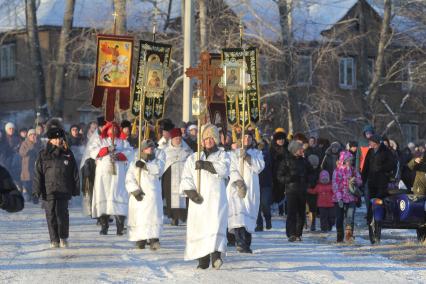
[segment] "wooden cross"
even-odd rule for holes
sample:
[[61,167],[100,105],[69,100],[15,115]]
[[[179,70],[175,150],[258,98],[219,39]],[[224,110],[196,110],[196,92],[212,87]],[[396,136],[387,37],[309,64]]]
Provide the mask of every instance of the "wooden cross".
[[209,94],[210,80],[216,77],[221,77],[224,72],[222,68],[217,67],[213,67],[210,63],[211,56],[210,56],[209,52],[205,51],[200,54],[200,63],[196,68],[191,67],[187,68],[185,73],[187,77],[192,78],[197,78],[200,82],[201,89],[203,96],[205,96],[208,103],[212,100],[211,99]]

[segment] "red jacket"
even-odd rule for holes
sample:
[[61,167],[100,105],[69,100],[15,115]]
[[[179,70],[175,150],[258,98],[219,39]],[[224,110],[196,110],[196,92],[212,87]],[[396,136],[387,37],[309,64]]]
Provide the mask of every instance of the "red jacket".
[[317,206],[320,207],[327,208],[334,207],[334,204],[332,200],[333,194],[332,185],[331,183],[327,184],[322,184],[318,183],[315,187],[316,188],[308,189],[309,193],[318,195],[317,202]]

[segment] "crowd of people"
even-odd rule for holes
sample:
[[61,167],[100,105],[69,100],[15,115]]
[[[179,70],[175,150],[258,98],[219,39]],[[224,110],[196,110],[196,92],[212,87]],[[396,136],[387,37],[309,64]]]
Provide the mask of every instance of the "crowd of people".
[[[251,245],[253,233],[272,229],[272,204],[277,204],[279,215],[286,216],[286,234],[289,242],[301,242],[304,229],[329,233],[335,228],[337,242],[352,242],[354,238],[354,218],[356,209],[361,206],[363,196],[367,211],[367,226],[372,220],[370,199],[386,197],[391,190],[402,186],[417,195],[425,195],[426,183],[425,145],[409,144],[402,150],[395,141],[377,135],[372,126],[365,126],[360,141],[349,141],[345,144],[321,138],[307,137],[303,133],[289,134],[282,128],[277,128],[272,135],[260,135],[258,130],[250,127],[243,132],[241,128],[227,130],[208,123],[199,130],[193,122],[176,127],[170,119],[161,120],[158,129],[143,129],[144,138],[139,143],[137,127],[125,119],[120,124],[99,119],[88,124],[72,125],[66,134],[60,121],[53,120],[30,129],[21,128],[18,132],[12,122],[7,123],[0,137],[0,208],[13,212],[23,209],[23,199],[37,204],[42,198],[52,247],[68,247],[69,227],[68,200],[82,193],[82,213],[98,221],[101,235],[107,235],[111,223],[115,220],[117,236],[127,233],[129,241],[135,242],[137,248],[159,250],[164,214],[174,227],[185,221],[187,227],[185,260],[198,260],[198,268],[205,269],[211,265],[218,270],[223,263],[221,255],[232,245],[241,253],[252,253]],[[201,152],[197,153],[197,131],[201,131]],[[315,224],[319,216],[320,225]]]

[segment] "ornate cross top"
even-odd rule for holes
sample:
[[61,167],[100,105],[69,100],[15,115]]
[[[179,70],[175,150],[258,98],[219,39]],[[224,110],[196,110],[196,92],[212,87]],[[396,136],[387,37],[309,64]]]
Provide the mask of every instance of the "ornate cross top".
[[210,63],[210,59],[211,57],[209,53],[205,51],[201,53],[200,58],[200,63],[197,67],[193,68],[194,67],[187,68],[186,73],[185,71],[186,76],[192,78],[196,77],[200,82],[202,94],[207,97],[206,98],[209,103],[212,99],[208,97],[209,95],[209,81],[216,77],[221,77],[224,72],[222,68],[213,67]]

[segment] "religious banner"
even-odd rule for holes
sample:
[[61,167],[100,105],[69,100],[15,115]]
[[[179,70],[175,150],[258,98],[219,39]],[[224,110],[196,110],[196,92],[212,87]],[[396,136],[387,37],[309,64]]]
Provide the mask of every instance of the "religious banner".
[[156,120],[160,120],[163,118],[165,105],[165,90],[167,79],[171,53],[171,45],[141,40],[140,43],[139,55],[136,82],[132,104],[132,114],[138,117],[141,105],[143,110],[143,117],[145,121]]
[[[225,101],[228,123],[231,125],[240,125],[257,124],[260,120],[260,105],[259,92],[258,71],[257,48],[253,47],[244,50],[241,48],[227,48],[222,50],[222,61],[224,72],[223,83],[225,87]],[[243,88],[245,87],[246,103],[243,107]],[[243,109],[245,109],[245,113],[246,121],[243,123]],[[245,64],[243,64],[243,58],[245,58]]]
[[105,35],[97,35],[97,57],[96,68],[95,85],[92,100],[92,105],[97,108],[101,107],[106,98],[105,111],[105,121],[114,121],[115,104],[118,96],[119,102],[119,106],[121,110],[127,110],[130,105],[130,96],[131,82],[132,66],[133,44],[133,37],[127,36]]
[[[208,96],[207,96],[209,100],[208,105],[210,120],[211,123],[222,127],[222,129],[226,130],[227,126],[226,112],[225,99],[225,92],[222,85],[221,81],[221,77],[213,77],[210,81],[209,92]],[[210,65],[216,68],[220,68],[222,63],[220,54],[211,54]]]

